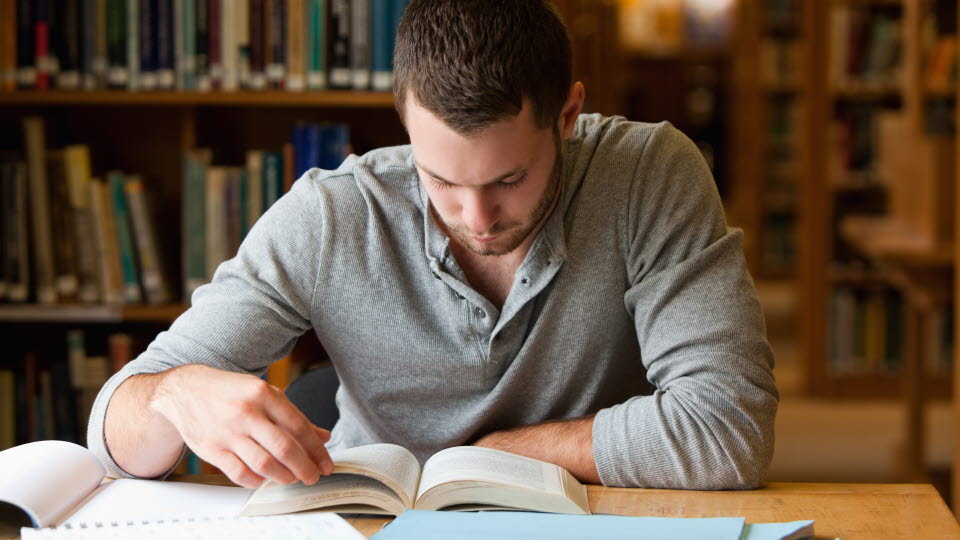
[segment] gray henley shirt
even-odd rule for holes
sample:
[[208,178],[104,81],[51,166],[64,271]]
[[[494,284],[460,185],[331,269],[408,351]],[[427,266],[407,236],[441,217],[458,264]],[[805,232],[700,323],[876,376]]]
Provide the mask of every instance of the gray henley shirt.
[[89,445],[113,476],[125,476],[105,446],[103,423],[112,392],[128,377],[194,363],[257,375],[289,352],[300,335],[312,329],[334,362],[342,383],[336,397],[341,417],[332,432],[330,449],[387,441],[408,447],[421,462],[442,448],[471,443],[491,431],[596,413],[592,434],[594,458],[605,486],[711,489],[751,488],[760,485],[772,456],[778,395],[760,306],[742,254],[742,232],[728,228],[712,175],[695,145],[671,125],[635,123],[616,117],[581,115],[572,137],[562,144],[563,184],[561,198],[516,273],[501,311],[470,286],[451,253],[448,239],[432,220],[409,146],[386,148],[349,158],[335,171],[311,169],[254,226],[235,257],[220,265],[211,283],[196,290],[190,308],[141,355],[108,380],[95,402],[88,429]]

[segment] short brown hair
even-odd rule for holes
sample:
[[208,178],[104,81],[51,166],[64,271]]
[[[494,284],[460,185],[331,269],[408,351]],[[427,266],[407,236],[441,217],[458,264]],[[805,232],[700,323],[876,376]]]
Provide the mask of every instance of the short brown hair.
[[531,103],[537,128],[544,129],[555,126],[571,85],[571,44],[565,26],[554,5],[548,0],[411,0],[399,24],[396,41],[394,94],[397,111],[403,121],[405,100],[410,95],[454,130],[466,136],[474,135],[500,120],[518,115],[526,98]]

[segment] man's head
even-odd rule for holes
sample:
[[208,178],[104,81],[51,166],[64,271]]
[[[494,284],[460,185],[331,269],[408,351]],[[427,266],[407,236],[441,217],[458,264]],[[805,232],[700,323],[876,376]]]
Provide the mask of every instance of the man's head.
[[398,112],[408,131],[420,176],[430,197],[435,214],[446,227],[448,234],[479,255],[503,255],[514,251],[547,216],[560,184],[559,140],[569,137],[583,104],[583,86],[579,83],[571,85],[571,51],[565,28],[549,0],[412,0],[399,26],[395,54],[395,95]]

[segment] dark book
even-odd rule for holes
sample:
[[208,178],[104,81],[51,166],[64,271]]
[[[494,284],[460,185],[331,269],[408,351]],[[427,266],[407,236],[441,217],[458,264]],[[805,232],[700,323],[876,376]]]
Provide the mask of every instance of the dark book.
[[156,85],[157,89],[169,90],[175,87],[174,37],[173,22],[173,0],[154,0],[156,4],[156,16],[154,20],[154,33],[156,37],[156,61],[155,65],[156,77]]
[[68,192],[68,182],[64,152],[59,150],[46,151],[46,162],[50,201],[51,230],[54,248],[55,288],[60,301],[72,302],[77,300],[79,286],[76,245],[73,236],[76,226]]
[[248,21],[249,45],[250,87],[256,90],[266,89],[265,55],[264,24],[264,0],[250,0]]
[[138,88],[145,90],[151,90],[156,89],[157,85],[156,63],[157,59],[156,48],[157,42],[153,20],[156,15],[156,0],[139,0],[138,8],[139,30],[138,36],[139,40],[139,56],[140,60]]
[[286,23],[286,0],[264,0],[266,6],[269,6],[268,13],[269,29],[266,34],[267,42],[269,51],[266,65],[268,86],[275,89],[283,89],[285,85],[286,71]]
[[107,52],[108,64],[107,83],[109,87],[126,89],[128,84],[127,31],[127,19],[126,0],[107,0]]
[[73,90],[81,87],[82,62],[83,48],[82,44],[83,38],[81,26],[82,22],[82,6],[80,0],[57,0],[57,8],[55,12],[57,19],[55,23],[58,29],[53,35],[55,54],[58,60],[57,87],[61,89]]
[[7,285],[6,298],[13,302],[25,302],[29,299],[30,280],[27,184],[25,165],[20,161],[2,162],[2,174],[4,181],[3,207],[5,258],[3,262],[3,272]]
[[352,0],[351,9],[351,47],[350,58],[352,69],[352,87],[357,90],[366,90],[370,88],[371,82],[371,35],[372,31],[371,6],[371,0]]
[[352,83],[352,68],[350,55],[351,51],[351,9],[350,0],[329,0],[329,16],[328,20],[329,38],[329,83],[332,88],[350,88]]
[[219,90],[221,88],[223,76],[223,67],[221,49],[221,0],[209,0],[208,7],[208,55],[210,66],[209,74],[211,88]]
[[31,89],[36,88],[37,69],[36,62],[36,49],[34,37],[34,0],[19,0],[16,10],[17,22],[17,86],[21,89]]
[[195,29],[196,33],[195,44],[195,58],[196,88],[201,91],[208,91],[211,89],[210,72],[210,60],[209,56],[210,42],[209,2],[202,0],[197,0],[194,5],[195,11]]

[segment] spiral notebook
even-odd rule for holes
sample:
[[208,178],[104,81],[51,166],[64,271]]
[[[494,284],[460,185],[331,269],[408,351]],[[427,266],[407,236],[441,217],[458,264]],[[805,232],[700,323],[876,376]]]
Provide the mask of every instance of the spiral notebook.
[[64,441],[40,441],[19,446],[0,452],[0,519],[6,525],[20,527],[22,539],[137,538],[229,538],[233,540],[269,538],[324,538],[356,540],[364,537],[337,514],[322,513],[261,517],[236,517],[252,490],[243,488],[145,480],[125,479],[104,482],[105,470],[97,458],[86,448]]

